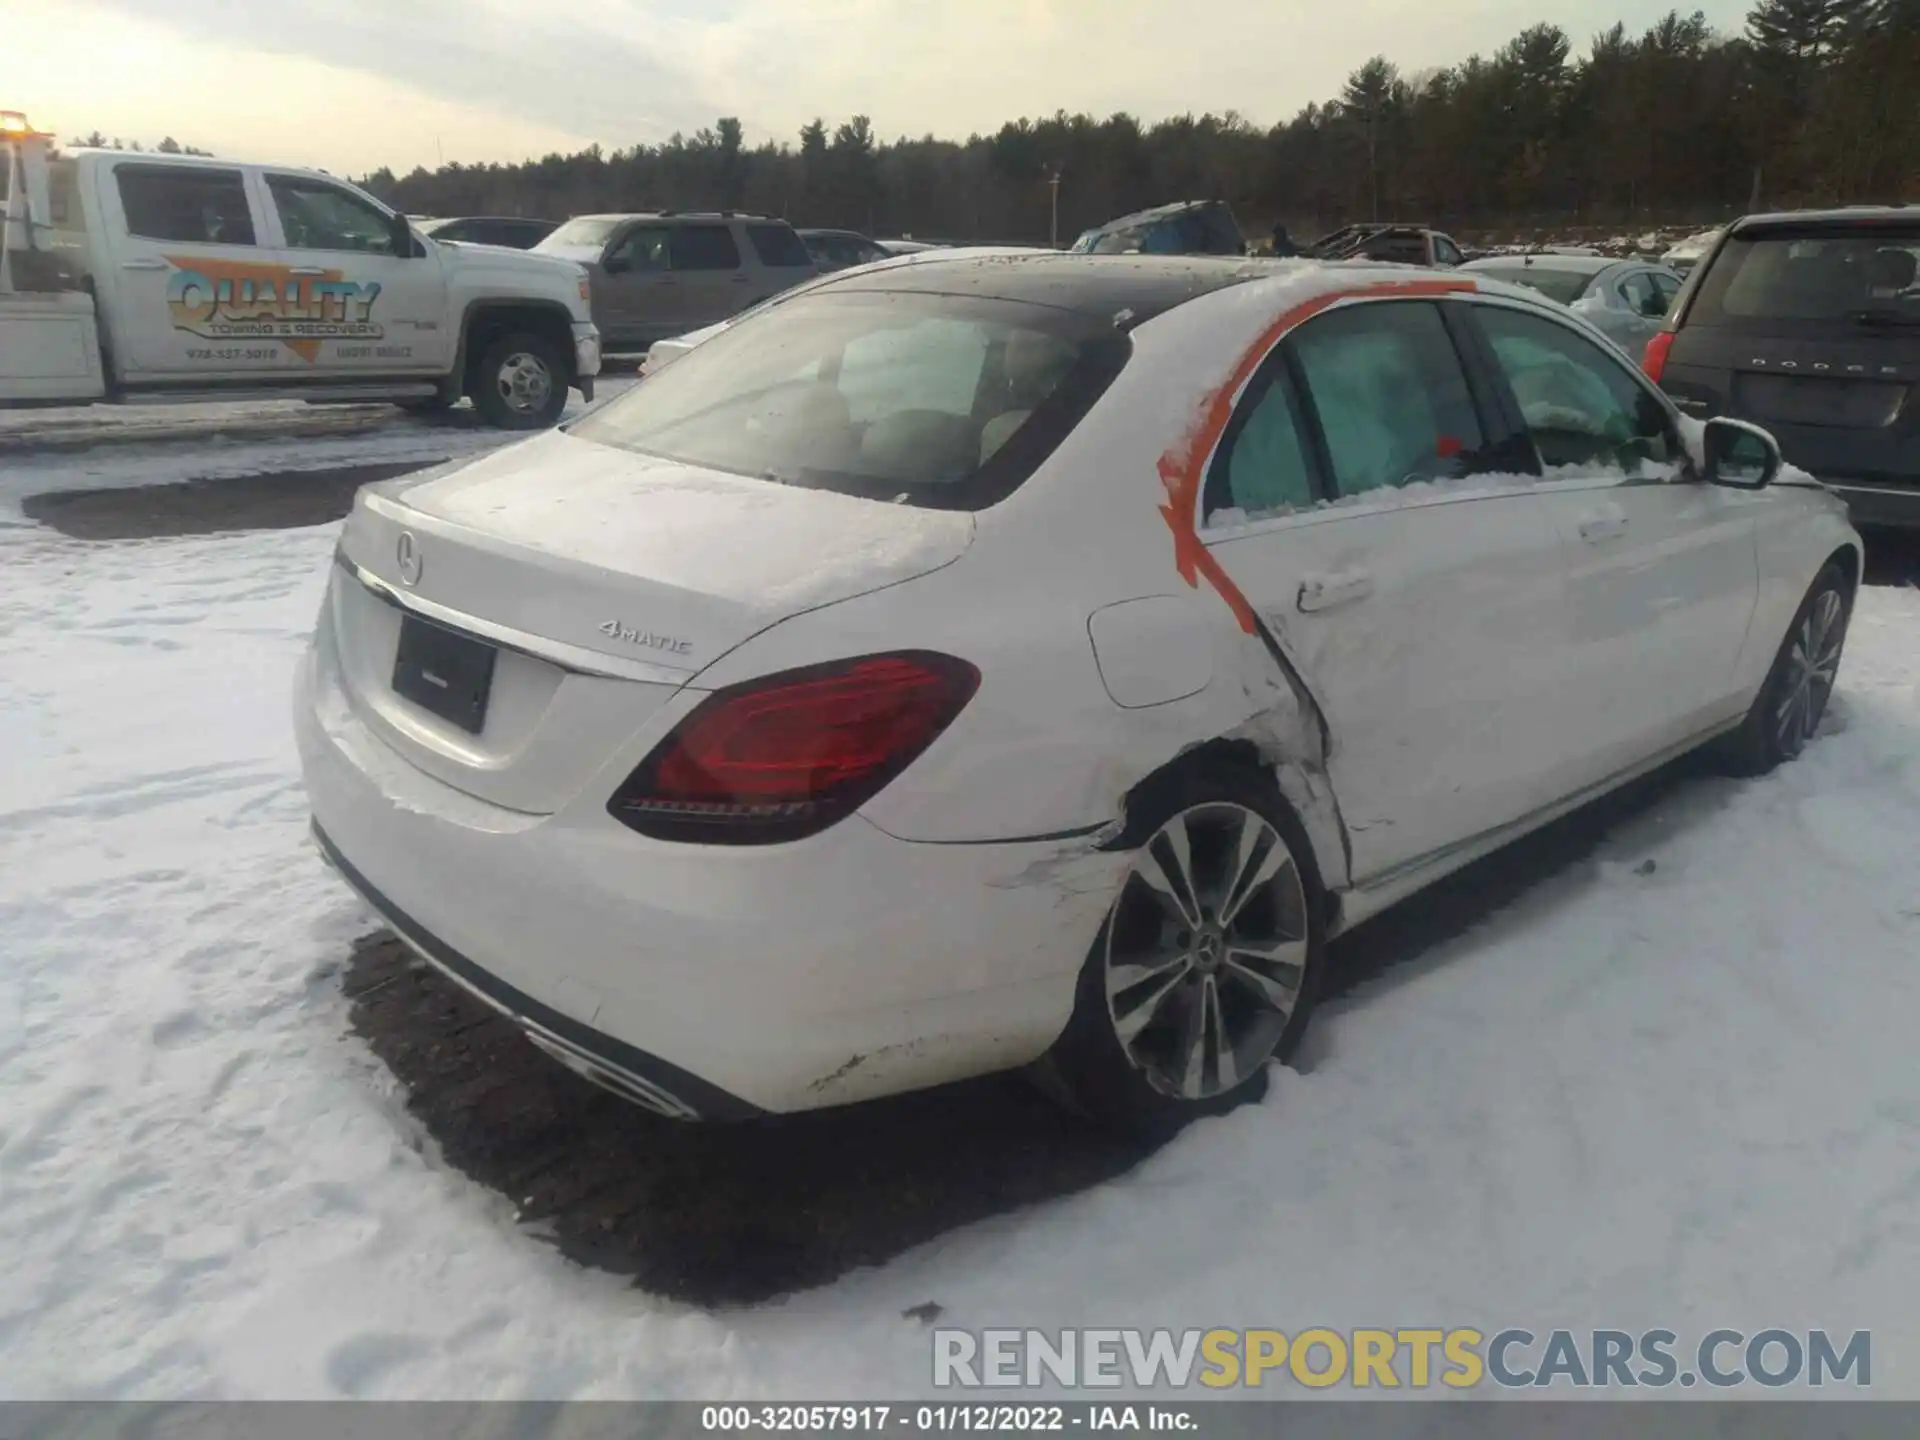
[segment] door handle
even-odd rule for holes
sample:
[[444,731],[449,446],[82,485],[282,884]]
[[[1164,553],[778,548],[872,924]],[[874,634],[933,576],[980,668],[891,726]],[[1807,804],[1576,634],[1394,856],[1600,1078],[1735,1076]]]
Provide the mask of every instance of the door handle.
[[168,268],[166,261],[156,259],[125,260],[122,264],[123,270],[132,271],[162,271]]
[[1370,574],[1361,570],[1308,576],[1302,580],[1297,597],[1297,606],[1300,611],[1308,613],[1324,611],[1365,598],[1374,592],[1374,580]]
[[314,266],[292,267],[287,272],[294,276],[310,277],[323,275],[325,271],[322,267]]
[[1609,505],[1585,513],[1578,520],[1578,533],[1583,540],[1593,544],[1617,538],[1625,533],[1628,527],[1628,520],[1624,511],[1615,505]]
[[743,285],[749,283],[749,277],[743,274],[730,276],[730,283],[738,285]]

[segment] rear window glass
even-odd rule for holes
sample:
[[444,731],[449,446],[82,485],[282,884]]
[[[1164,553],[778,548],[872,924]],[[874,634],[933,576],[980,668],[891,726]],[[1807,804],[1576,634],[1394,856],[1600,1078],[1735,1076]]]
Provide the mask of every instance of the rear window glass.
[[789,226],[757,224],[747,226],[749,240],[761,263],[770,267],[805,267],[812,263],[807,246]]
[[1109,324],[1076,313],[1004,300],[932,294],[828,291],[795,297],[729,327],[571,428],[581,438],[691,464],[782,483],[934,508],[975,510],[1002,499],[1031,474],[1088,410],[1125,363],[1130,343]]
[[1888,319],[1920,324],[1920,225],[1734,237],[1728,241],[1704,278],[1686,319],[1688,324],[1727,324]]
[[241,172],[205,169],[122,166],[115,175],[129,234],[140,238],[179,242],[250,246],[256,243],[250,208]]
[[1592,279],[1590,273],[1513,265],[1496,267],[1492,266],[1475,267],[1475,273],[1484,274],[1498,281],[1525,286],[1559,303],[1570,305],[1584,294]]
[[585,217],[566,222],[546,236],[537,248],[543,249],[578,246],[603,246],[623,222],[619,218]]

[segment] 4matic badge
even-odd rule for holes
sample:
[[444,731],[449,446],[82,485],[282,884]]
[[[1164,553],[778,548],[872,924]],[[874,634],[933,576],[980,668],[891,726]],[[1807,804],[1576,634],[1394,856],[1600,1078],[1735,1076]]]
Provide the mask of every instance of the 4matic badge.
[[688,655],[692,648],[690,640],[635,629],[616,619],[611,619],[600,624],[597,628],[603,635],[629,644],[677,655]]

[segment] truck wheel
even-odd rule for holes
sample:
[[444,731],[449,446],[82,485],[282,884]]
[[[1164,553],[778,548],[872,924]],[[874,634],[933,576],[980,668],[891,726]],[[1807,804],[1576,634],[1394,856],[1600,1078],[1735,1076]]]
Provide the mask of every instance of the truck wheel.
[[541,336],[526,332],[513,332],[494,340],[484,351],[472,382],[471,396],[483,421],[497,428],[526,431],[550,428],[558,421],[566,405],[570,378],[566,360],[558,346]]

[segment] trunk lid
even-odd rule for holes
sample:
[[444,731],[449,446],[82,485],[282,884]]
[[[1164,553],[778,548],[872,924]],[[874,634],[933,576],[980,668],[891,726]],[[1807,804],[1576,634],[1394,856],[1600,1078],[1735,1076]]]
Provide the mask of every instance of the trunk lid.
[[[686,682],[725,652],[781,619],[914,578],[958,559],[973,538],[973,517],[810,490],[655,459],[554,432],[476,460],[367,488],[345,526],[330,602],[344,685],[355,711],[414,764],[472,795],[527,813],[549,813],[563,804]],[[403,628],[416,632],[429,621],[448,675],[465,662],[445,653],[447,630],[484,672],[483,720],[410,697],[433,693],[401,675]]]

